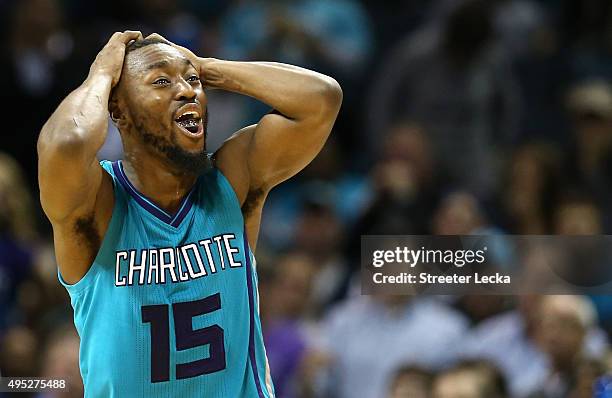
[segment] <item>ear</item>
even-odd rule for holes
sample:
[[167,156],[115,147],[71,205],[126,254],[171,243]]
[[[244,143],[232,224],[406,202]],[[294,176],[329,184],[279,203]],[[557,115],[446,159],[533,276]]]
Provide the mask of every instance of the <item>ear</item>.
[[123,123],[124,119],[124,115],[119,104],[119,99],[118,101],[116,90],[113,90],[110,97],[108,105],[110,116],[115,125],[118,127]]

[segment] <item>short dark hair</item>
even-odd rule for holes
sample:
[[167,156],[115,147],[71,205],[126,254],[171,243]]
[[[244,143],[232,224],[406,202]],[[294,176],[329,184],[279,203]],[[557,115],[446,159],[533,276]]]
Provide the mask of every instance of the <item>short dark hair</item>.
[[161,44],[172,45],[169,41],[163,39],[157,38],[144,38],[146,39],[136,40],[131,42],[126,46],[126,50],[125,55],[133,51],[150,45],[157,44]]

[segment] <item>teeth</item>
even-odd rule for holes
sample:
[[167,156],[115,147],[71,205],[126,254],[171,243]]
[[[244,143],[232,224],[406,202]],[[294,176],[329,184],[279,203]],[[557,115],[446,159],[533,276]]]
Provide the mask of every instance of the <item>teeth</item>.
[[194,111],[189,111],[179,115],[178,119],[179,118],[183,118],[187,116],[193,116],[195,118],[199,118],[199,113]]

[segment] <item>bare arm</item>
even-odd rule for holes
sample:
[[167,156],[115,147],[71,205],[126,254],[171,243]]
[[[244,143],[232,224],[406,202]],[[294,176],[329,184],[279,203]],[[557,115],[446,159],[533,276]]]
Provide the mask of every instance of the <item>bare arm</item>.
[[111,88],[111,80],[108,76],[92,75],[82,85],[71,93],[61,104],[44,126],[38,139],[39,169],[39,181],[41,193],[41,202],[45,212],[52,222],[61,222],[87,201],[87,197],[91,195],[94,187],[99,186],[101,174],[95,155],[105,141],[108,115],[106,106]]
[[[264,201],[271,188],[296,174],[312,161],[321,149],[330,133],[342,102],[342,92],[337,82],[331,78],[312,71],[284,64],[260,62],[238,62],[212,60],[203,62],[203,84],[255,97],[274,108],[275,112],[266,115],[255,125],[240,130],[227,140],[215,155],[218,166],[231,182],[241,203],[250,246],[254,252],[257,244]],[[245,163],[236,161],[245,158]]]
[[247,161],[249,190],[260,189],[266,192],[274,186],[294,175],[306,166],[320,151],[328,136],[339,111],[342,98],[342,92],[337,82],[330,77],[305,69],[285,64],[266,62],[240,62],[205,59],[201,59],[204,85],[235,92],[253,97],[273,107],[277,111],[264,116],[257,125],[243,129],[239,134],[242,140],[248,141],[245,154]]
[[72,250],[77,241],[74,235],[78,229],[75,223],[81,218],[89,221],[95,229],[105,222],[101,218],[102,213],[110,218],[110,212],[96,212],[96,205],[103,183],[103,174],[95,155],[104,142],[106,136],[108,115],[108,103],[111,89],[119,81],[125,50],[125,45],[131,40],[141,37],[140,32],[115,33],[96,58],[84,83],[65,98],[42,128],[38,141],[40,199],[43,209],[53,225],[56,254],[62,273],[67,280],[77,281],[87,270],[90,264],[86,262],[97,249],[87,242],[84,247],[78,247],[78,252],[86,252],[83,258],[76,259],[63,254]]

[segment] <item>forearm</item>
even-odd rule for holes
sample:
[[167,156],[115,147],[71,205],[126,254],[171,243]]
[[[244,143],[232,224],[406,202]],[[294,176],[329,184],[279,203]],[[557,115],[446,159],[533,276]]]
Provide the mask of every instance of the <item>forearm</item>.
[[339,105],[342,95],[339,85],[334,79],[319,73],[291,65],[269,62],[244,62],[228,61],[212,59],[204,61],[203,70],[204,84],[213,87],[235,92],[253,97],[269,105],[288,118],[295,120],[300,120],[322,114]]
[[94,74],[89,76],[85,82],[65,98],[45,124],[39,138],[39,151],[67,152],[71,155],[78,153],[80,158],[85,160],[93,158],[105,141],[108,124],[108,103],[111,90],[112,78],[103,74]]

